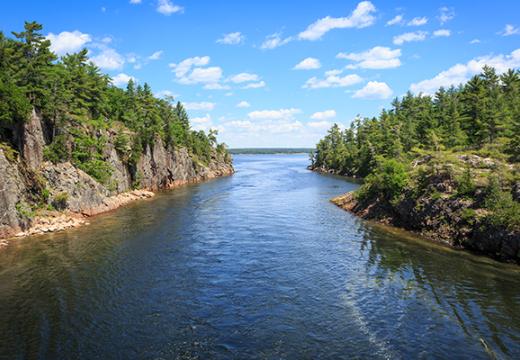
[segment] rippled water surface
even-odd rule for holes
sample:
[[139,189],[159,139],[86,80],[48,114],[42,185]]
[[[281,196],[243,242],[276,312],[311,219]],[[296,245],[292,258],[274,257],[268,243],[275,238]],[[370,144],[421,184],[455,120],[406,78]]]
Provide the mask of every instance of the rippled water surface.
[[328,200],[357,186],[342,179],[315,174],[306,170],[307,155],[237,155],[235,159],[236,175],[172,191],[92,219],[91,226],[51,235],[15,240],[0,252],[0,358],[11,359],[34,358],[92,359],[249,358],[273,359],[330,358],[520,358],[520,274],[517,268],[437,246],[363,222],[332,205]]

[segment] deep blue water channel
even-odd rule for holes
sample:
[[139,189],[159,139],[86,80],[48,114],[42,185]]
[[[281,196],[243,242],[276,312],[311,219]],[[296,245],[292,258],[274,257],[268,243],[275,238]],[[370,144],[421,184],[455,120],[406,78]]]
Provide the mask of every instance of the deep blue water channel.
[[306,155],[236,155],[234,176],[161,193],[152,200],[137,202],[111,213],[92,218],[91,225],[60,233],[14,240],[0,252],[0,358],[5,359],[235,359],[337,359],[466,358],[471,359],[520,358],[520,273],[518,268],[473,255],[444,248],[401,233],[362,221],[329,203],[329,199],[359,186],[342,179],[308,172]]

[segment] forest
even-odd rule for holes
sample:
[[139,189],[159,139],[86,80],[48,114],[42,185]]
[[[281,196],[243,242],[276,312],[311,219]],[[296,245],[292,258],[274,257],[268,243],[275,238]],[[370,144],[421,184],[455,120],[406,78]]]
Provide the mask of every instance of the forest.
[[160,137],[166,146],[187,148],[193,158],[202,164],[209,163],[213,151],[227,154],[226,145],[217,143],[216,131],[205,132],[191,130],[188,116],[182,104],[171,97],[157,98],[147,83],[137,84],[130,80],[124,90],[113,85],[109,76],[102,73],[98,67],[89,61],[87,48],[60,58],[50,50],[51,42],[42,35],[43,26],[35,22],[26,22],[23,31],[7,36],[0,31],[0,145],[6,154],[16,155],[20,150],[21,127],[34,109],[45,121],[46,146],[44,150],[44,158],[55,163],[70,161],[102,184],[110,177],[111,169],[103,155],[103,147],[107,140],[99,130],[106,129],[119,129],[115,144],[117,150],[130,168],[134,166],[147,144],[151,145],[155,137]]
[[[364,179],[364,184],[355,194],[358,200],[366,203],[383,202],[394,211],[407,200],[415,200],[422,196],[443,200],[459,198],[470,201],[463,215],[470,221],[479,216],[515,231],[520,230],[520,72],[512,69],[500,74],[493,68],[485,66],[480,74],[473,76],[468,82],[457,87],[441,88],[433,95],[407,93],[402,99],[394,99],[389,110],[383,110],[378,117],[355,119],[349,128],[342,130],[336,123],[311,154],[312,169]],[[429,186],[443,178],[445,186]]]

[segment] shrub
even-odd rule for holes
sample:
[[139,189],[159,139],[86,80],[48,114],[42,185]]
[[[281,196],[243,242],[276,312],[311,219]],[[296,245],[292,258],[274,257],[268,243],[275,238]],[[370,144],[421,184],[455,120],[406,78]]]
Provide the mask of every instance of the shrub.
[[66,137],[65,135],[59,135],[54,138],[51,144],[47,145],[44,149],[44,159],[51,162],[55,164],[61,162],[67,161],[69,159],[69,155],[67,150]]
[[513,231],[520,231],[520,204],[513,199],[510,192],[506,192],[501,189],[499,180],[495,175],[489,178],[489,184],[486,190],[486,195],[484,205],[490,212],[487,218],[493,225],[503,226]]
[[457,178],[456,182],[457,184],[457,194],[460,196],[465,196],[474,194],[476,187],[471,171],[472,170],[468,167],[467,167],[461,176]]
[[105,161],[96,159],[91,159],[93,160],[89,160],[82,162],[75,162],[78,168],[79,168],[92,177],[97,181],[102,184],[106,184],[110,178],[113,170],[111,166]]
[[67,208],[67,206],[69,195],[67,192],[60,192],[62,193],[58,193],[54,198],[52,202],[53,207],[58,210],[62,210],[66,208]]
[[406,166],[402,163],[394,159],[379,158],[376,167],[372,173],[366,177],[365,182],[362,187],[358,190],[358,197],[361,199],[368,199],[375,196],[381,197],[391,202],[396,200],[402,193],[406,187],[409,180]]

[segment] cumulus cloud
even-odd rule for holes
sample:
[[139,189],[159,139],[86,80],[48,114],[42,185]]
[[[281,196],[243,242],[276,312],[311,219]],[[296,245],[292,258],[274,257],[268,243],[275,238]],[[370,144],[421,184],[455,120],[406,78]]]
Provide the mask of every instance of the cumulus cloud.
[[352,97],[354,98],[373,99],[386,99],[390,97],[393,92],[391,88],[384,82],[370,81],[362,88],[356,91]]
[[161,57],[163,53],[163,51],[161,50],[159,51],[157,51],[153,53],[153,54],[148,57],[149,60],[159,60]]
[[401,53],[401,49],[392,49],[387,47],[377,46],[362,53],[338,53],[335,58],[355,61],[357,63],[347,65],[348,69],[364,68],[365,69],[380,69],[395,68],[401,65],[400,59]]
[[263,81],[258,81],[260,82],[256,82],[250,83],[242,87],[242,89],[251,89],[262,88],[266,86],[266,83]]
[[268,50],[277,48],[286,44],[293,40],[293,38],[291,37],[283,38],[281,33],[278,32],[270,35],[266,37],[263,43],[261,44],[260,48],[264,50]]
[[514,25],[508,24],[507,24],[504,29],[500,34],[503,36],[507,36],[516,35],[520,34],[520,29],[517,27],[512,26]]
[[239,101],[241,102],[237,103],[236,107],[239,108],[247,108],[251,106],[249,102],[245,101]]
[[236,45],[244,42],[245,38],[246,37],[240,33],[242,32],[231,32],[233,33],[224,34],[221,38],[217,39],[217,43],[221,44],[232,45]]
[[425,40],[428,33],[424,31],[417,31],[415,32],[410,32],[395,36],[394,35],[393,42],[396,45],[401,45],[407,42],[414,42],[423,41]]
[[253,81],[260,81],[260,77],[256,74],[248,73],[243,72],[245,73],[240,73],[232,76],[227,80],[236,83],[241,83]]
[[77,30],[72,32],[64,31],[58,34],[50,33],[46,37],[51,43],[50,50],[59,55],[63,55],[67,53],[72,53],[77,51],[81,49],[86,44],[92,41],[91,36]]
[[119,87],[126,87],[126,86],[130,80],[132,80],[136,81],[135,77],[128,75],[124,73],[120,73],[118,74],[112,78],[112,84]]
[[455,17],[455,13],[453,9],[451,8],[446,7],[442,7],[439,9],[440,15],[439,13],[438,19],[441,25],[451,20]]
[[472,76],[481,72],[484,65],[493,66],[500,74],[511,68],[516,68],[520,67],[520,47],[507,55],[500,54],[495,56],[489,55],[475,58],[464,64],[457,64],[435,76],[435,77],[415,83],[410,86],[410,90],[416,93],[433,94],[440,86],[447,87],[452,85],[456,86],[469,80]]
[[248,113],[248,117],[253,120],[263,119],[264,120],[272,120],[289,119],[293,119],[295,115],[303,112],[299,109],[295,108],[286,108],[288,109],[268,110],[263,110],[255,111]]
[[332,70],[325,72],[325,79],[320,79],[316,77],[313,77],[307,80],[307,81],[303,86],[303,88],[315,89],[322,88],[341,87],[345,87],[353,85],[362,81],[363,80],[359,75],[355,74],[351,74],[343,76],[339,75],[343,72],[340,70]]
[[130,4],[140,4],[142,1],[143,0],[130,0]]
[[333,29],[348,28],[363,28],[372,25],[375,21],[375,17],[373,14],[376,10],[375,6],[369,1],[362,1],[357,6],[350,16],[336,18],[328,16],[317,21],[307,27],[307,29],[299,33],[298,38],[301,40],[307,40],[314,41],[319,39],[328,32]]
[[409,26],[421,26],[427,24],[428,20],[428,18],[426,17],[415,17],[406,24]]
[[183,11],[183,7],[173,4],[171,0],[158,0],[156,11],[164,15],[168,16],[174,13],[181,12]]
[[451,31],[447,29],[440,29],[433,32],[433,37],[447,37],[451,36]]
[[216,105],[215,103],[211,102],[186,102],[185,104],[184,102],[184,106],[187,110],[202,111],[210,111],[214,109]]
[[185,59],[178,64],[174,63],[169,64],[169,66],[175,74],[178,82],[182,84],[205,84],[204,88],[206,89],[215,90],[226,89],[229,88],[219,83],[222,78],[223,72],[221,68],[217,66],[206,67],[210,61],[210,56],[203,56],[201,57],[197,56],[195,57]]
[[404,23],[404,19],[403,15],[396,15],[395,17],[388,21],[387,21],[386,25],[389,26],[397,25],[401,25]]
[[470,44],[477,44],[481,42],[480,39],[476,38],[474,40],[473,38],[470,42]]
[[307,70],[318,69],[322,66],[319,60],[315,58],[309,57],[296,64],[293,68],[293,70]]
[[307,125],[312,128],[321,129],[327,129],[331,128],[333,124],[332,123],[328,121],[322,120],[323,121],[318,121],[308,122]]
[[310,118],[314,120],[325,120],[330,119],[336,117],[336,111],[334,110],[327,110],[320,112],[316,112],[313,114],[312,114]]
[[125,60],[123,56],[119,54],[116,50],[109,48],[104,48],[99,54],[95,56],[90,59],[94,64],[103,69],[112,70],[116,70],[122,68],[125,62]]

